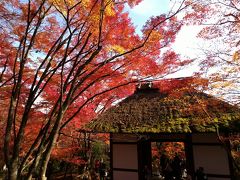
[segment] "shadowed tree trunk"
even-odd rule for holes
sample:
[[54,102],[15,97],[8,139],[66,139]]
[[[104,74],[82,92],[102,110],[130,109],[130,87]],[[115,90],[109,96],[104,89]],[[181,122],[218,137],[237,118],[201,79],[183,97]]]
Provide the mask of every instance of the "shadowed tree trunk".
[[[39,179],[45,179],[46,170],[53,149],[59,137],[59,133],[67,128],[67,125],[77,118],[83,118],[81,112],[90,104],[98,108],[111,93],[112,98],[110,104],[129,92],[130,84],[136,82],[135,74],[131,76],[131,72],[138,74],[140,80],[152,76],[164,76],[177,70],[187,62],[179,60],[178,56],[170,48],[166,51],[167,47],[174,41],[176,33],[180,30],[181,24],[174,16],[185,8],[184,1],[174,13],[153,18],[145,25],[142,38],[136,35],[128,16],[123,10],[124,2],[132,5],[137,4],[138,0],[125,1],[121,3],[110,0],[77,1],[33,0],[23,1],[7,0],[0,2],[0,37],[4,34],[2,41],[9,46],[5,48],[0,47],[0,54],[8,55],[4,63],[0,62],[0,91],[3,92],[5,98],[1,103],[9,102],[6,107],[0,106],[0,112],[8,112],[5,125],[4,146],[4,159],[8,169],[8,180],[22,179],[23,172],[27,174],[26,178],[30,180],[34,172],[40,169]],[[163,62],[157,62],[161,48],[164,48]],[[88,113],[96,114],[92,107]],[[122,92],[116,92],[119,88]]]

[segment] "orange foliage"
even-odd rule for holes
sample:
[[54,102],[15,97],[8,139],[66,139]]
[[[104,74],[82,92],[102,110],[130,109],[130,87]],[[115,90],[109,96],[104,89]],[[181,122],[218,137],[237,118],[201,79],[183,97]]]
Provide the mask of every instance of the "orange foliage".
[[[77,1],[73,0],[69,1],[58,0],[40,1],[42,0],[24,1],[9,0],[0,2],[0,37],[2,41],[0,45],[0,92],[1,129],[7,125],[5,134],[10,137],[5,139],[6,151],[6,157],[10,157],[7,165],[11,166],[11,162],[18,160],[21,155],[23,160],[25,155],[30,154],[27,160],[38,157],[37,152],[42,155],[37,149],[52,147],[56,144],[60,144],[53,151],[52,155],[58,158],[66,156],[66,152],[74,153],[76,144],[67,143],[67,138],[58,134],[64,133],[76,137],[79,128],[98,114],[118,100],[127,96],[134,90],[134,82],[138,79],[153,76],[166,75],[186,63],[180,61],[178,55],[170,50],[170,45],[175,39],[176,33],[180,30],[181,24],[176,18],[163,15],[151,18],[143,28],[143,38],[135,33],[135,28],[131,22],[128,13],[123,10],[125,2],[132,7],[142,0],[114,1],[99,1],[89,0]],[[161,55],[161,50],[164,46],[166,52]],[[9,149],[15,153],[13,158]],[[53,148],[48,148],[49,154]]]

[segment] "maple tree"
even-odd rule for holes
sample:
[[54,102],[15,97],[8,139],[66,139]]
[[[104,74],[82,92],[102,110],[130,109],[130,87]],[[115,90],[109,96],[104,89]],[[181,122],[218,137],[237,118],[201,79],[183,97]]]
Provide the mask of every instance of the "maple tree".
[[199,25],[204,28],[199,32],[198,37],[205,40],[205,47],[202,48],[203,55],[199,58],[201,69],[207,75],[210,80],[211,87],[209,86],[215,94],[230,101],[230,103],[239,104],[239,89],[238,91],[239,77],[238,73],[239,71],[239,41],[240,43],[239,34],[239,23],[240,13],[239,9],[240,5],[239,1],[229,0],[212,0],[208,1],[197,1],[193,3],[190,0],[185,3],[191,3],[191,6],[186,13],[186,19],[188,24],[194,24]]
[[[0,52],[0,78],[1,128],[4,135],[4,158],[8,171],[8,179],[13,180],[20,178],[25,173],[25,178],[30,180],[34,173],[38,172],[40,178],[45,179],[46,169],[51,155],[58,155],[57,150],[59,146],[69,145],[68,139],[62,134],[71,135],[76,135],[75,129],[79,128],[98,113],[100,108],[110,106],[112,102],[129,94],[133,89],[133,83],[138,79],[154,76],[163,76],[175,71],[189,61],[181,61],[178,56],[171,50],[170,45],[174,42],[176,33],[180,30],[182,23],[174,16],[186,6],[182,3],[174,13],[152,17],[143,28],[141,37],[135,33],[135,29],[130,20],[127,12],[124,12],[124,4],[128,3],[131,7],[138,4],[140,0],[117,1],[107,0],[85,0],[79,1],[73,0],[69,1],[59,0],[33,0],[23,1],[9,0],[0,2],[0,36],[2,40]],[[160,51],[164,48],[164,52]]]
[[[205,54],[198,59],[200,63],[201,69],[205,76],[209,77],[209,91],[221,98],[222,98],[230,102],[230,103],[239,105],[239,64],[240,60],[239,55],[239,46],[240,40],[239,36],[240,24],[240,2],[233,0],[211,0],[207,1],[195,1],[193,4],[192,1],[186,1],[187,4],[191,2],[191,5],[187,12],[185,17],[187,24],[193,24],[200,25],[204,28],[199,32],[198,37],[205,40],[206,47],[202,48],[203,54]],[[240,166],[238,161],[239,157],[234,148],[231,149],[227,148],[229,155],[234,160],[234,166],[237,172],[240,173]],[[225,141],[235,144],[236,142],[235,134],[227,138],[219,136],[220,141],[222,141],[225,145]]]

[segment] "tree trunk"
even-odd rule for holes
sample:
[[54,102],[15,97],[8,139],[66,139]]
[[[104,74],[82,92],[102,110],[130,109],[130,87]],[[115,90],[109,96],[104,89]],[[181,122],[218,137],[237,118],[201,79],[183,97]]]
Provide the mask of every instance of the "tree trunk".
[[[46,158],[42,164],[42,166],[40,172],[40,180],[46,180],[47,179],[46,174],[47,166],[50,158],[50,154],[48,159],[48,157],[46,157]],[[46,156],[48,156],[47,154]]]
[[31,180],[32,178],[32,176],[34,172],[36,169],[36,168],[39,164],[39,162],[42,156],[40,152],[40,155],[36,155],[38,156],[36,157],[35,158],[32,165],[30,167],[28,171],[27,178],[27,180]]
[[10,168],[8,170],[8,180],[17,180],[18,171],[17,162],[13,162],[12,164],[11,162]]
[[44,175],[39,178],[42,180],[47,180],[47,177]]
[[32,180],[32,175],[31,175],[29,176],[28,176],[26,180]]
[[[42,157],[42,161],[40,169],[40,180],[46,180],[46,174],[48,162],[49,162],[51,153],[54,146],[56,142],[58,135],[58,130],[57,132],[53,134],[52,138],[50,138],[49,145],[48,143],[47,148]],[[59,128],[58,129],[59,131]]]
[[40,179],[42,180],[46,180],[46,173],[48,162],[49,162],[52,150],[53,149],[55,145],[57,140],[60,127],[60,123],[62,119],[63,115],[63,113],[60,113],[59,117],[57,118],[60,118],[56,120],[55,126],[54,126],[50,136],[49,145],[48,143],[47,148],[42,157],[42,161],[40,171]]

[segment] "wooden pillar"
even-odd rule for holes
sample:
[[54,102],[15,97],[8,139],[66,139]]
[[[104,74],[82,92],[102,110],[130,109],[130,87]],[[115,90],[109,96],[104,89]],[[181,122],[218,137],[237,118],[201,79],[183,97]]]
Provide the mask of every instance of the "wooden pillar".
[[152,173],[152,163],[151,158],[152,160],[151,153],[151,142],[147,140],[140,140],[138,143],[138,159],[139,165],[138,163],[139,175],[139,180],[143,180],[144,178],[144,166],[147,166],[150,170]]
[[110,178],[113,179],[113,135],[114,134],[110,133]]
[[231,148],[230,139],[229,141],[230,136],[227,132],[225,135],[227,138],[228,136],[227,140],[226,145],[230,152],[228,152],[228,156],[229,167],[231,178],[232,179],[234,179],[234,169],[231,155],[229,153],[231,153]]
[[186,141],[183,143],[185,143],[185,147],[186,163],[187,172],[192,178],[193,180],[194,178],[194,173],[195,169],[194,164],[193,151],[192,140],[192,136],[191,134],[187,134],[186,137]]

